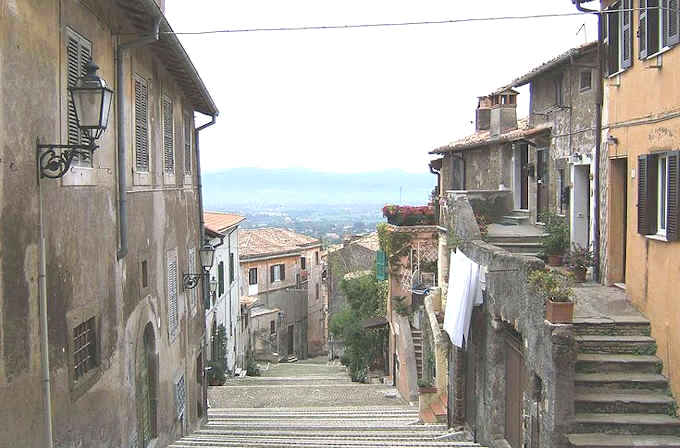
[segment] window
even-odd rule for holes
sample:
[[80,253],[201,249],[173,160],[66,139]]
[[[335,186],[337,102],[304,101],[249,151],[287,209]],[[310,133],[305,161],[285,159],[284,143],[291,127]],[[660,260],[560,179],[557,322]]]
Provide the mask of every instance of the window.
[[229,257],[229,285],[231,285],[234,281],[234,254],[230,252]]
[[174,142],[173,119],[173,104],[171,100],[165,96],[162,97],[162,111],[163,133],[164,168],[165,173],[174,173]]
[[148,86],[146,80],[136,75],[134,79],[135,97],[134,122],[135,122],[135,156],[136,170],[139,172],[149,172],[149,147],[148,108]]
[[[193,317],[197,311],[197,287],[192,289],[188,290],[189,308]],[[195,248],[190,248],[188,251],[188,264],[187,268],[189,273],[194,273],[198,272],[196,266],[196,253]]]
[[191,153],[192,138],[191,119],[189,115],[185,115],[184,120],[184,162],[185,174],[191,174],[192,170],[192,151]]
[[276,330],[275,320],[271,320],[270,323],[270,334],[275,334]]
[[607,11],[609,11],[605,25],[607,29],[604,34],[606,35],[605,43],[607,48],[607,62],[608,74],[612,75],[628,68],[632,66],[632,0],[623,0],[614,3]]
[[[91,42],[68,27],[66,33],[66,78],[68,87],[74,87],[79,78],[86,75],[86,66],[91,56],[92,48]],[[89,141],[84,132],[82,132],[78,126],[78,121],[76,115],[76,111],[70,95],[67,90],[67,102],[68,106],[67,121],[67,126],[68,144],[88,144]],[[72,161],[72,166],[92,167],[92,158],[91,154],[76,154]]]
[[180,421],[183,417],[185,409],[186,392],[185,381],[183,374],[175,384],[175,394],[177,417]]
[[315,286],[316,292],[316,293],[315,297],[318,302],[319,298],[319,285],[317,282]]
[[580,72],[580,90],[581,92],[586,91],[591,89],[592,85],[592,71],[590,70],[585,70]]
[[170,340],[174,341],[177,333],[178,327],[177,293],[177,292],[177,251],[174,249],[167,252],[167,268],[168,320],[168,329]]
[[638,233],[645,235],[658,235],[669,241],[678,241],[678,228],[680,224],[680,204],[679,200],[680,194],[680,151],[645,154],[638,158]]
[[271,266],[270,267],[270,281],[272,282],[283,281],[285,280],[285,265],[283,264],[279,264]]
[[315,253],[315,264],[318,265],[319,265],[319,253],[317,250]]
[[95,318],[93,317],[77,326],[73,329],[73,358],[74,380],[77,381],[97,366],[96,340],[95,323]]
[[306,269],[306,259],[305,257],[301,257],[301,269],[304,270]]
[[143,260],[141,264],[141,274],[142,288],[147,288],[148,286],[148,265],[147,260]]
[[220,261],[218,265],[218,296],[221,297],[224,293],[225,289],[224,280],[224,262]]
[[257,272],[257,268],[250,268],[248,273],[249,275],[249,285],[257,285],[258,281]]
[[643,59],[654,55],[663,49],[680,43],[680,12],[679,8],[680,4],[679,0],[640,0],[639,33],[639,58]]

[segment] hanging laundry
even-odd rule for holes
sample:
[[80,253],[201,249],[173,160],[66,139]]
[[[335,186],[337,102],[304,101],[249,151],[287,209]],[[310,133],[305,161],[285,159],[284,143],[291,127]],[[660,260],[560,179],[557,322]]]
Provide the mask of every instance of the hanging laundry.
[[444,330],[448,333],[452,343],[461,349],[468,337],[473,306],[483,304],[483,299],[480,281],[481,269],[479,265],[471,260],[460,251],[452,251],[450,259],[449,285],[444,323]]

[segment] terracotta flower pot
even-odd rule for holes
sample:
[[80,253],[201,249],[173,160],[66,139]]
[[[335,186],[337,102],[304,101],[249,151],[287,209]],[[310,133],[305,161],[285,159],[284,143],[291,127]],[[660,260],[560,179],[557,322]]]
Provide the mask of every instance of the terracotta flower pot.
[[546,320],[547,320],[553,323],[571,323],[573,320],[573,312],[574,302],[555,302],[548,300],[546,303]]
[[574,280],[577,282],[581,283],[585,282],[587,270],[584,268],[574,268],[570,269],[570,271],[574,276]]
[[562,263],[562,256],[560,255],[548,255],[547,258],[548,265],[553,266],[560,266]]

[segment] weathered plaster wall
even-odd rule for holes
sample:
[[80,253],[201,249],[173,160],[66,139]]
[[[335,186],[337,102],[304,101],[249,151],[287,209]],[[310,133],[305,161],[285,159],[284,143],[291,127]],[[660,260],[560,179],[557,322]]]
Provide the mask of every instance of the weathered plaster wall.
[[326,301],[324,297],[324,291],[322,287],[321,275],[322,269],[320,247],[313,247],[304,251],[303,254],[306,258],[307,291],[308,295],[307,299],[308,307],[307,317],[308,319],[307,331],[308,343],[308,349],[310,356],[316,356],[327,352],[327,345],[325,311]]

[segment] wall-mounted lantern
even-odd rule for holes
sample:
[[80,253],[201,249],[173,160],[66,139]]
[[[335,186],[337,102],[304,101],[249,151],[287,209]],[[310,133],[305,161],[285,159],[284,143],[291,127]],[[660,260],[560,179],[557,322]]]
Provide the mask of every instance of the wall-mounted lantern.
[[112,100],[113,92],[96,73],[99,67],[90,59],[87,65],[87,74],[78,80],[74,86],[68,88],[75,109],[78,126],[85,134],[90,143],[83,145],[79,144],[73,145],[51,144],[37,144],[38,162],[38,177],[59,178],[65,175],[70,168],[73,157],[77,154],[83,154],[88,156],[98,148],[95,142],[107,128]]
[[[207,242],[199,249],[199,256],[202,269],[202,273],[185,273],[183,276],[183,285],[184,289],[191,289],[195,288],[202,277],[209,275],[209,271],[213,264],[214,260],[215,248]],[[210,287],[212,291],[212,281]]]

